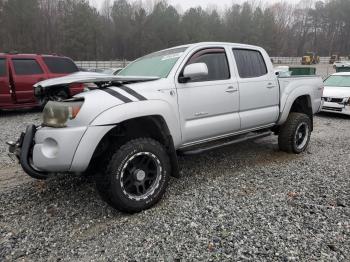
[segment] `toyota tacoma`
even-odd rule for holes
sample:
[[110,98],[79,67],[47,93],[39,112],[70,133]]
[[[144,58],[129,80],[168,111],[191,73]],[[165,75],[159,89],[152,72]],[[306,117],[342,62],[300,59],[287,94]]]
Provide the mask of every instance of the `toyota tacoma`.
[[64,101],[49,101],[43,111],[43,123],[39,126],[29,125],[16,142],[8,142],[10,151],[17,156],[22,167],[27,174],[38,179],[44,179],[58,173],[75,173],[94,172],[96,179],[96,186],[102,198],[115,208],[125,212],[134,213],[149,208],[159,201],[166,189],[170,176],[179,177],[177,155],[196,154],[251,139],[255,139],[274,134],[278,136],[278,144],[281,151],[298,154],[307,148],[313,128],[313,115],[320,110],[323,87],[322,78],[315,76],[284,77],[275,72],[271,61],[265,50],[256,46],[228,43],[197,43],[164,50],[147,55],[133,62],[115,76],[106,76],[79,72],[68,76],[43,81],[36,84],[35,88],[43,90],[58,86],[81,83],[94,83],[99,88],[84,92]]

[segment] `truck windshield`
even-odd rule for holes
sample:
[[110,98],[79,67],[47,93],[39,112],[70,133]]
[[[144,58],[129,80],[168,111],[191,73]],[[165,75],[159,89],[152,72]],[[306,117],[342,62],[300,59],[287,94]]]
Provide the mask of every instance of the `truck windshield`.
[[118,73],[118,76],[153,76],[163,78],[167,77],[177,61],[181,57],[183,53],[188,47],[179,47],[181,48],[176,48],[157,52],[147,55],[138,59],[130,64],[124,69]]
[[327,86],[344,87],[350,87],[350,74],[349,76],[341,75],[337,75],[335,76],[331,76],[324,81],[324,85]]

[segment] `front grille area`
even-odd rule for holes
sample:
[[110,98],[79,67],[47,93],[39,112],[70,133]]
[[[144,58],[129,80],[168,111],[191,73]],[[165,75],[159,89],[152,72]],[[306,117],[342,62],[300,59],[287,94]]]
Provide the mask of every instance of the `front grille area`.
[[342,103],[344,99],[342,98],[332,98],[331,102],[340,103]]
[[343,103],[344,99],[345,98],[331,98],[325,97],[323,98],[325,102],[342,103]]
[[326,107],[325,106],[321,108],[325,110],[334,111],[341,112],[342,110],[342,108],[340,108]]

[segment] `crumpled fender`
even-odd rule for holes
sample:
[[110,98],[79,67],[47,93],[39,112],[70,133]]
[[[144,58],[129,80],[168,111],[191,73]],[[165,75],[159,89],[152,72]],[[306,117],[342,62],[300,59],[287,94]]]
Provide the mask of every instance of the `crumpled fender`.
[[115,125],[124,121],[145,116],[161,116],[165,121],[167,125],[174,142],[175,147],[181,143],[181,138],[180,123],[178,122],[178,118],[171,105],[167,102],[163,100],[146,100],[132,103],[128,103],[116,106],[109,109],[103,112],[93,120],[90,124],[92,126],[98,126]]

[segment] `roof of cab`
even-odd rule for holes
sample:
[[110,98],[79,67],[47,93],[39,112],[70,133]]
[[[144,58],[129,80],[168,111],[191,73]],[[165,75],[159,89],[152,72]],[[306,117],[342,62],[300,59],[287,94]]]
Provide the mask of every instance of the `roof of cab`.
[[236,48],[242,48],[255,49],[259,50],[263,49],[262,47],[258,46],[251,45],[238,43],[224,42],[197,42],[199,43],[195,43],[187,45],[179,46],[180,47],[193,47],[210,46],[214,46],[216,45],[221,46],[226,45],[232,46]]
[[166,50],[178,48],[183,48],[194,47],[199,46],[197,47],[204,46],[208,46],[223,45],[227,45],[234,46],[240,48],[245,48],[258,49],[262,49],[261,47],[252,45],[236,43],[226,42],[197,42],[199,43],[195,43],[184,45],[182,45],[171,47],[167,49],[164,50]]

